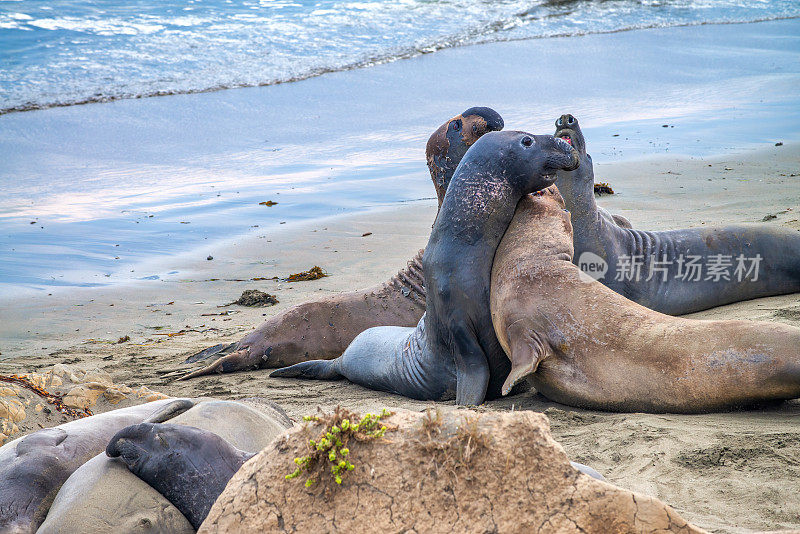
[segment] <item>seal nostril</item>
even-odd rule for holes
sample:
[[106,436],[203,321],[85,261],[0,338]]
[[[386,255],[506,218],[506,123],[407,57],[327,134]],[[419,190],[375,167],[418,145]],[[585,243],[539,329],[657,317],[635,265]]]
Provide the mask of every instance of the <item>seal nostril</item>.
[[573,125],[575,121],[574,117],[570,115],[568,118],[567,122],[569,125]]
[[526,136],[522,138],[521,142],[523,146],[529,147],[532,145],[533,141],[531,137],[527,136]]
[[559,118],[556,122],[556,126],[560,127],[563,126],[563,118]]

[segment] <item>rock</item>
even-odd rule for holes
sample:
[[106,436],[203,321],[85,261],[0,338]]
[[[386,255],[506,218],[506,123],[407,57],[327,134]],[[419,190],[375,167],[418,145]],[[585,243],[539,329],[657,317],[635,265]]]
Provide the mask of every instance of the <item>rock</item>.
[[99,397],[108,389],[101,384],[94,382],[89,383],[80,385],[73,388],[63,397],[64,404],[69,407],[82,410],[88,408],[90,408],[96,404]]
[[[88,409],[95,413],[102,413],[113,409],[126,407],[167,398],[167,396],[143,386],[134,389],[123,384],[114,384],[111,376],[108,372],[94,368],[84,369],[57,363],[51,368],[42,372],[19,374],[34,386],[56,396],[63,395],[61,400],[66,407],[79,411]],[[74,415],[65,416],[52,404],[30,389],[16,382],[0,384],[0,445],[20,432],[25,433],[60,424],[75,417]],[[33,406],[33,410],[25,413],[25,406]]]
[[90,370],[92,371],[87,371],[83,378],[84,381],[88,383],[96,383],[100,385],[106,389],[112,386],[113,382],[112,378],[110,374],[104,371],[94,370]]
[[[302,532],[429,532],[433,533],[472,532],[703,532],[682,519],[672,508],[652,497],[634,493],[584,475],[572,468],[562,447],[551,438],[548,420],[543,414],[525,411],[480,413],[466,410],[451,410],[438,414],[401,411],[383,420],[390,428],[382,438],[365,441],[349,440],[347,457],[354,468],[343,475],[341,484],[334,483],[324,457],[316,469],[290,480],[284,478],[297,467],[294,460],[310,454],[309,438],[319,442],[323,427],[318,422],[290,431],[249,461],[233,477],[200,528],[200,533],[297,531]],[[303,483],[309,476],[317,481],[309,488]]]
[[16,423],[25,419],[26,415],[24,405],[18,399],[0,399],[0,419],[4,419],[12,423]]

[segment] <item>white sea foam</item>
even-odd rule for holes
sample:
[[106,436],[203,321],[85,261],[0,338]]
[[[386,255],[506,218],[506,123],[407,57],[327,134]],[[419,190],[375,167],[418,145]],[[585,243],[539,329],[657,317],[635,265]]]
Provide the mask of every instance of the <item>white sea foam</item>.
[[135,10],[124,0],[110,0],[100,9],[75,0],[54,0],[45,6],[38,0],[0,1],[0,57],[14,60],[0,62],[0,112],[112,99],[277,83],[344,69],[374,65],[450,47],[494,41],[604,32],[638,28],[722,22],[739,22],[800,16],[800,2],[793,0],[613,0],[598,2],[587,0],[507,0],[485,1],[463,0],[362,0],[358,1],[210,0],[188,6],[178,0],[161,0],[138,4]]

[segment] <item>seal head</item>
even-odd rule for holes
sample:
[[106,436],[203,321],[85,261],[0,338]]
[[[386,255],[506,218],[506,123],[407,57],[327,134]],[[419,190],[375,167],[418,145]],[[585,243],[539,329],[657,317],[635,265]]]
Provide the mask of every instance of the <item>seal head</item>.
[[426,148],[426,159],[437,194],[439,205],[441,204],[453,173],[469,148],[486,133],[503,130],[504,122],[501,116],[493,109],[486,107],[472,107],[440,126],[429,139]]

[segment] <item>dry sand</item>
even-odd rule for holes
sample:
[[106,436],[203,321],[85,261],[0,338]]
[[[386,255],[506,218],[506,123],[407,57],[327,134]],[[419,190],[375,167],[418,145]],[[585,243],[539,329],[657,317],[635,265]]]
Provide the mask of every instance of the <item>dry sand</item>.
[[[341,403],[357,410],[400,407],[415,410],[424,409],[428,404],[372,391],[344,382],[318,382],[272,379],[263,370],[170,383],[160,378],[193,352],[213,344],[236,340],[259,324],[264,315],[274,314],[293,304],[324,294],[367,286],[385,280],[425,244],[435,210],[434,201],[421,201],[394,209],[308,223],[238,243],[214,253],[215,260],[196,262],[191,278],[146,282],[131,287],[58,293],[4,306],[0,314],[0,352],[0,374],[31,371],[62,363],[102,368],[117,382],[145,386],[173,395],[229,398],[266,397],[284,407],[293,418]],[[553,435],[572,459],[593,466],[617,486],[657,497],[697,525],[716,533],[800,527],[800,400],[758,410],[706,415],[611,414],[575,409],[553,403],[531,392],[485,404],[483,410],[529,409],[544,412],[550,417]],[[785,225],[800,231],[800,144],[787,145],[710,159],[666,157],[596,166],[596,180],[610,182],[618,194],[600,199],[600,204],[629,218],[636,227],[652,229],[760,221],[767,215],[777,216],[764,224]],[[692,315],[697,318],[744,318],[783,322],[800,327],[800,294],[748,301]],[[243,290],[256,288],[277,295],[280,304],[267,308],[217,307],[237,299]],[[224,280],[284,276],[317,264],[332,275],[320,280],[293,284],[275,281],[241,282]],[[227,310],[238,312],[227,316],[207,315]],[[127,334],[131,341],[114,343]]]

